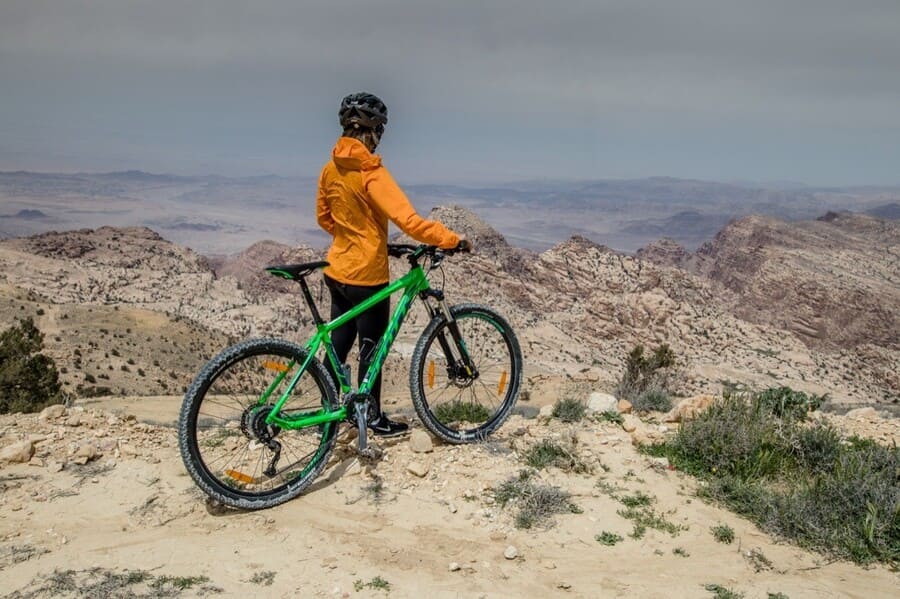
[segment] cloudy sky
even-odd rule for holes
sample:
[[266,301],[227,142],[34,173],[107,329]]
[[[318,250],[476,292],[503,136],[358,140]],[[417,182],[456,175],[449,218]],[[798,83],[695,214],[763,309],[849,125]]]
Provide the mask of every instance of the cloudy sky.
[[402,182],[465,182],[531,179],[594,179],[662,175],[720,180],[799,181],[814,184],[900,184],[900,0],[518,0],[451,1],[413,0],[311,2],[302,0],[1,0],[0,5],[0,170],[101,171],[131,169],[178,173],[316,175],[338,133],[336,111],[341,96],[363,89],[380,95],[390,107],[390,121],[380,152]]

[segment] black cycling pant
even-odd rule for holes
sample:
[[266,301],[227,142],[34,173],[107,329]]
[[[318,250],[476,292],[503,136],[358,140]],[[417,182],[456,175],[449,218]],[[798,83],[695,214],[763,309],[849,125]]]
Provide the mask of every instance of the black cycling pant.
[[[386,299],[354,319],[332,332],[333,347],[341,364],[345,363],[355,339],[359,339],[360,353],[360,362],[358,371],[357,382],[361,384],[371,361],[374,357],[375,348],[388,326],[390,315],[390,300]],[[324,278],[331,295],[331,320],[335,319],[386,287],[388,283],[372,286],[360,286],[341,283],[326,276]],[[381,414],[381,373],[372,384],[371,395],[373,407]],[[325,360],[335,382],[335,386],[339,390],[338,379],[329,360]]]

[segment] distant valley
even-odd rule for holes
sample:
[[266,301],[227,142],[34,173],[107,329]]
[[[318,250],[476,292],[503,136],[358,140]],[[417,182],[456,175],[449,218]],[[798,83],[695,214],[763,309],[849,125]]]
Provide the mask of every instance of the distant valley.
[[[900,187],[813,188],[795,186],[758,186],[657,177],[648,179],[569,182],[529,182],[495,186],[415,185],[403,186],[419,211],[425,213],[435,206],[457,205],[470,210],[497,229],[512,245],[536,251],[544,251],[576,234],[616,250],[630,253],[662,237],[669,237],[691,251],[709,240],[731,219],[752,214],[763,214],[789,221],[815,218],[830,210],[862,212],[884,219],[900,218]],[[166,238],[203,254],[233,254],[263,238],[291,245],[303,243],[322,248],[329,242],[314,220],[316,177],[285,177],[271,176],[232,178],[219,176],[186,177],[129,171],[97,174],[58,174],[23,172],[0,172],[0,238],[19,237],[48,231],[111,226],[147,226]]]

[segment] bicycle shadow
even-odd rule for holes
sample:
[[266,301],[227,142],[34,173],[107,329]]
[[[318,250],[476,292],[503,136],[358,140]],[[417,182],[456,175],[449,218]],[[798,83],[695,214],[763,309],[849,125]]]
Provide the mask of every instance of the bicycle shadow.
[[[384,450],[392,448],[407,440],[408,435],[393,438],[379,439],[377,443],[370,439],[369,446],[377,448],[381,457],[375,459],[358,454],[353,444],[356,440],[356,430],[351,428],[352,434],[345,433],[337,442],[337,446],[325,471],[327,475],[321,476],[298,497],[327,489],[345,476],[361,474],[370,477],[376,477],[375,472],[378,464],[383,460]],[[205,501],[205,508],[210,515],[218,517],[226,517],[252,513],[258,511],[224,505],[213,498],[207,497]]]

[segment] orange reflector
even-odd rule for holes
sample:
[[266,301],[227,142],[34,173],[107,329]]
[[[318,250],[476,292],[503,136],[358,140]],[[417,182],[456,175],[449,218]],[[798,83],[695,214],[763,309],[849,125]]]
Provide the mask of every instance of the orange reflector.
[[226,469],[225,474],[236,481],[248,484],[251,484],[257,482],[254,478],[246,474],[230,469]]
[[429,388],[433,388],[434,384],[435,370],[435,364],[433,360],[429,362],[428,375],[428,384]]
[[502,395],[506,385],[507,379],[507,373],[504,369],[501,374],[500,380],[498,386],[498,395]]
[[263,362],[263,366],[268,369],[273,370],[280,372],[287,372],[290,368],[286,365],[281,363],[270,361]]

